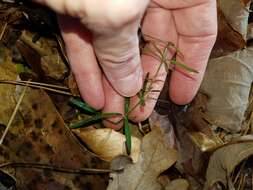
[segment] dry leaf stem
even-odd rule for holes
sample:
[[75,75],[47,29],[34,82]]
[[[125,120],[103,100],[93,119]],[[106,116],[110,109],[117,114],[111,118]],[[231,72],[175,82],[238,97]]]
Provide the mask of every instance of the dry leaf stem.
[[15,117],[18,110],[24,97],[28,86],[25,86],[25,87],[22,92],[22,94],[21,94],[14,110],[7,125],[7,127],[6,127],[4,132],[0,140],[0,145],[2,145],[4,139],[7,134],[10,127],[14,119],[14,117]]
[[47,165],[48,164],[30,163],[15,163],[9,162],[11,163],[5,163],[0,165],[0,168],[11,167],[29,168],[42,169],[42,170],[46,169],[47,170],[51,170],[57,172],[67,173],[76,174],[104,174],[109,173],[120,172],[124,170],[122,169],[113,170],[109,169],[102,169],[88,168],[70,169],[57,166]]

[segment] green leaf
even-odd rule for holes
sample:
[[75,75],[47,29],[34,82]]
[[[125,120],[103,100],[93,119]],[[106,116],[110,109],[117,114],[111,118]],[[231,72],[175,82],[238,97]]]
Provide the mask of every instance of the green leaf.
[[198,71],[188,66],[187,65],[180,62],[174,59],[174,60],[169,61],[172,62],[170,63],[176,65],[190,72],[195,73],[200,73]]
[[131,98],[127,97],[125,99],[125,107],[124,105],[125,110],[123,111],[125,111],[124,124],[124,132],[126,140],[125,145],[126,143],[126,148],[128,156],[130,153],[131,155],[131,133],[129,125],[128,116],[129,115],[127,115],[129,111],[130,99]]
[[26,65],[20,64],[16,64],[17,73],[20,73],[18,74],[23,73],[32,73],[32,70],[25,66]]
[[80,121],[69,126],[69,128],[73,129],[82,128],[80,127],[85,127],[98,123],[102,122],[103,119],[111,118],[112,117],[122,115],[119,113],[109,112],[111,113],[99,113],[87,119],[83,120]]
[[69,100],[70,104],[71,104],[75,106],[83,111],[88,114],[93,115],[98,113],[97,110],[96,110],[89,105],[85,102],[79,99],[76,99],[72,98]]

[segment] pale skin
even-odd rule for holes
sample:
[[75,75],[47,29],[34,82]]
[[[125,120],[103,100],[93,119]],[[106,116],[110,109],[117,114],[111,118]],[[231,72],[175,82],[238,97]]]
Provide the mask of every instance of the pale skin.
[[[81,94],[84,100],[96,109],[101,109],[105,112],[124,112],[124,96],[131,96],[131,104],[132,108],[138,101],[136,94],[141,88],[143,80],[148,72],[152,79],[160,63],[158,60],[149,55],[139,55],[137,31],[140,24],[143,33],[158,39],[172,42],[179,48],[184,57],[178,57],[179,60],[198,71],[198,74],[189,74],[180,68],[175,67],[172,73],[169,84],[169,96],[177,104],[186,104],[190,102],[196,94],[202,80],[210,53],[216,39],[217,31],[216,0],[151,0],[106,0],[35,0],[35,1],[46,5],[62,15],[59,18],[59,23],[64,41],[65,41],[67,54]],[[147,100],[143,109],[137,108],[131,112],[130,117],[133,121],[143,121],[149,116],[154,108],[159,92],[152,92],[152,99]],[[162,90],[167,73],[163,66],[152,89],[158,90]],[[114,124],[105,121],[105,125],[116,129],[121,127],[122,123],[118,124]],[[173,56],[173,52],[168,52],[169,59]],[[119,118],[113,118],[113,122],[119,120]]]

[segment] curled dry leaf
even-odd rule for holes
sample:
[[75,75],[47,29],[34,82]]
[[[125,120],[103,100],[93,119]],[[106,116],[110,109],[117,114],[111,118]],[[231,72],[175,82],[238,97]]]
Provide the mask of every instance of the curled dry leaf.
[[204,134],[205,133],[199,132],[189,132],[188,134],[191,139],[198,148],[203,152],[214,150],[215,148],[221,145],[217,140],[213,138],[213,139]]
[[247,1],[242,2],[241,0],[219,0],[218,2],[218,6],[222,11],[224,14],[226,19],[231,26],[232,26],[234,30],[241,34],[246,41],[247,32],[248,28],[248,23],[249,11],[250,1],[247,2]]
[[248,48],[243,50],[235,52],[229,55],[222,57],[210,60],[204,80],[201,87],[201,91],[208,95],[209,99],[206,105],[206,114],[211,123],[216,125],[224,129],[233,132],[238,132],[241,128],[241,123],[244,117],[245,112],[248,104],[248,99],[252,81],[253,75],[253,66],[252,62],[253,58],[253,48]]
[[[108,161],[110,161],[117,156],[122,155],[127,155],[125,143],[126,140],[124,135],[121,133],[117,132],[112,129],[107,128],[103,128],[99,129],[90,128],[88,129],[77,129],[73,130],[74,133],[83,140],[90,149],[102,159]],[[139,139],[133,136],[132,137],[132,145],[131,154],[130,156],[135,164],[138,160],[140,152],[140,143],[141,143]]]
[[189,188],[189,182],[188,184],[187,180],[183,179],[176,179],[172,181],[171,181],[165,189],[166,190],[188,190]]
[[227,145],[215,151],[211,157],[208,166],[206,176],[207,181],[206,181],[204,189],[207,190],[211,188],[217,182],[219,182],[226,186],[230,185],[231,187],[231,183],[229,183],[229,179],[231,175],[231,174],[237,165],[250,156],[253,155],[253,142],[242,142],[235,144]]
[[157,183],[157,177],[164,171],[173,165],[176,161],[178,156],[176,150],[168,147],[166,143],[163,139],[163,135],[160,128],[156,127],[143,138],[141,146],[141,154],[139,159],[137,163],[133,164],[127,164],[124,169],[124,172],[116,174],[117,173],[111,173],[110,175],[112,179],[109,183],[107,190],[151,190],[158,190],[162,188],[161,184]]

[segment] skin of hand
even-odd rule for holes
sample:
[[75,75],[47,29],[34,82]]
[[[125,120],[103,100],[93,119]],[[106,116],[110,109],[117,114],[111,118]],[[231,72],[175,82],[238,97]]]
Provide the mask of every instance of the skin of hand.
[[[190,102],[196,94],[202,80],[210,53],[216,39],[217,29],[216,0],[152,0],[150,3],[149,0],[120,0],[116,1],[92,0],[76,0],[74,4],[72,0],[34,0],[37,2],[47,5],[57,12],[65,15],[59,16],[59,23],[72,69],[79,87],[80,92],[85,101],[95,108],[101,109],[105,112],[124,112],[124,96],[133,96],[140,90],[143,80],[148,72],[151,79],[157,70],[160,63],[158,60],[149,55],[144,54],[139,57],[139,47],[137,33],[140,21],[143,33],[166,42],[173,42],[181,52],[183,56],[176,56],[179,61],[198,71],[198,74],[189,74],[185,70],[175,66],[171,76],[169,87],[169,94],[172,100],[178,104],[185,104]],[[151,113],[154,107],[160,91],[163,87],[167,73],[164,66],[162,67],[153,86],[154,91],[148,95],[153,98],[147,100],[144,107],[138,107],[132,111],[129,117],[134,121],[141,121],[146,119]],[[106,121],[104,125],[117,129],[121,127],[122,123],[116,124]],[[138,96],[131,97],[130,109],[139,101]],[[175,52],[169,51],[168,58],[172,58]],[[112,121],[116,121],[120,118],[112,118]],[[148,42],[145,46],[152,46]],[[103,73],[99,66],[103,67]]]

